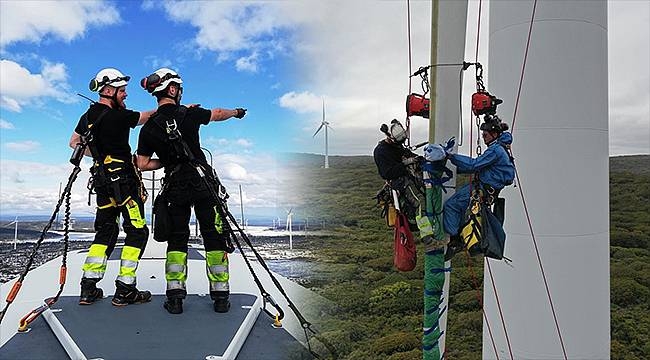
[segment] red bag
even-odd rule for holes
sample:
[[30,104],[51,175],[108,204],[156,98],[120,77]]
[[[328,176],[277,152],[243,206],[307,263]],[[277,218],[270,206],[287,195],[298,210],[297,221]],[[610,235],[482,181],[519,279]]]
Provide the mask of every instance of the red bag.
[[414,269],[416,265],[416,248],[412,234],[409,228],[409,224],[406,216],[402,213],[398,213],[396,221],[394,236],[394,264],[398,271],[410,271]]

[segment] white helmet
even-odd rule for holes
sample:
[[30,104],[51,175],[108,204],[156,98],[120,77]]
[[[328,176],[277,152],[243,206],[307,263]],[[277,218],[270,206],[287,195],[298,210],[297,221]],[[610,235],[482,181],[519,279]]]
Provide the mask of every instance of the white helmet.
[[182,84],[183,82],[181,78],[176,71],[172,70],[168,68],[160,68],[150,75],[145,78],[141,79],[141,86],[150,93],[154,93],[160,91],[165,90],[170,83]]
[[391,122],[391,124],[389,132],[390,136],[394,141],[398,143],[402,143],[406,140],[407,136],[407,135],[406,131],[402,125],[398,120],[394,119]]
[[126,76],[122,74],[119,70],[112,68],[106,68],[99,71],[95,77],[90,82],[89,87],[91,91],[96,92],[94,91],[100,92],[104,86],[109,85],[117,88],[122,86],[126,86],[130,80],[130,76]]

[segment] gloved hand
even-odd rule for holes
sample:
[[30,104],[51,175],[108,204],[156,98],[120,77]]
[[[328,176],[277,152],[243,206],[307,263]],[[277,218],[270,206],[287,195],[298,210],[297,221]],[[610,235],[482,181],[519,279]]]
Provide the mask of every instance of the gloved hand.
[[445,151],[446,157],[448,158],[455,154],[456,154],[457,150],[454,145],[455,145],[455,137],[451,137],[443,147],[443,148]]
[[448,149],[445,149],[446,157],[449,158],[455,154],[456,154],[457,150],[455,147],[452,147]]
[[241,108],[236,108],[237,113],[234,117],[238,118],[239,119],[243,118],[245,116],[247,109]]
[[412,157],[411,157],[403,159],[402,162],[405,166],[407,166],[418,162],[418,157],[416,156]]

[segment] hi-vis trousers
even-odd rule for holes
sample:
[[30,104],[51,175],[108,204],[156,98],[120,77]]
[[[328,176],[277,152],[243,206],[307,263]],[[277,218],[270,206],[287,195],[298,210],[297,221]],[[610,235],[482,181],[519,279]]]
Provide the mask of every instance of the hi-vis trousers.
[[96,233],[93,243],[90,248],[85,262],[82,268],[84,279],[93,279],[97,281],[102,279],[106,270],[106,263],[115,246],[119,230],[118,224],[120,213],[123,219],[122,225],[126,235],[125,244],[122,250],[120,270],[117,280],[129,285],[135,285],[138,262],[142,255],[148,239],[148,229],[146,225],[144,214],[144,205],[139,194],[139,185],[136,179],[125,179],[120,185],[120,189],[123,199],[120,203],[116,201],[109,187],[101,187],[96,189],[97,195],[97,211],[94,226]]

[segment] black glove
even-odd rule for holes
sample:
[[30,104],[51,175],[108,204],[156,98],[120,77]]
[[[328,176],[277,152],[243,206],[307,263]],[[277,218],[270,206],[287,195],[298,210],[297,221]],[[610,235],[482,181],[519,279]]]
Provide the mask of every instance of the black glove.
[[244,117],[246,113],[247,109],[241,108],[236,108],[237,114],[234,116],[239,119],[240,119]]

